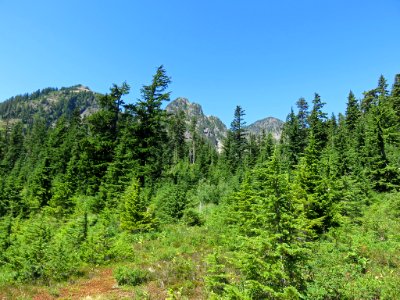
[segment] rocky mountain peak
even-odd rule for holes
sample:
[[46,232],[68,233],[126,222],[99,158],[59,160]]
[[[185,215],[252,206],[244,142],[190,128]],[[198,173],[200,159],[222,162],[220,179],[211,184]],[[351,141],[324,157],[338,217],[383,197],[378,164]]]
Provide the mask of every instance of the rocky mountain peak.
[[[218,151],[221,152],[223,148],[223,141],[227,134],[228,130],[226,126],[218,117],[212,116],[206,116],[203,112],[202,108],[199,104],[190,102],[187,98],[180,97],[167,104],[166,111],[170,113],[176,113],[181,110],[185,113],[187,125],[189,125],[192,119],[196,118],[196,128],[198,133],[208,139],[212,144],[216,146]],[[284,122],[274,117],[267,117],[251,124],[246,127],[246,131],[250,134],[258,135],[263,133],[272,133],[272,135],[276,140],[280,139],[282,129]],[[189,131],[185,134],[189,139],[190,137]]]
[[262,134],[263,130],[266,133],[271,133],[273,137],[277,140],[279,140],[281,136],[283,126],[284,122],[276,118],[272,117],[269,117],[262,119],[255,122],[246,127],[246,130],[250,133],[255,134],[257,135]]
[[[206,116],[203,112],[202,108],[199,104],[195,103],[191,103],[187,98],[180,97],[168,104],[165,110],[170,113],[176,113],[179,111],[184,111],[186,118],[186,123],[189,125],[194,118],[196,121],[196,129],[199,134],[205,137],[214,145],[215,145],[218,151],[222,151],[222,142],[226,135],[227,131],[225,124],[218,118],[214,116]],[[189,131],[185,134],[190,138]]]

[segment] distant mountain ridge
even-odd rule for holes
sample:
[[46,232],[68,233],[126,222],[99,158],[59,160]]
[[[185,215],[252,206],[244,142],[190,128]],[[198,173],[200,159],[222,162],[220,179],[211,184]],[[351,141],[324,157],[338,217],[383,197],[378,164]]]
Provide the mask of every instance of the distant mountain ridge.
[[[196,103],[192,103],[187,99],[182,97],[181,96],[167,105],[166,110],[171,113],[177,113],[180,109],[185,113],[187,125],[193,117],[197,119],[197,132],[205,137],[221,151],[223,146],[223,141],[227,134],[228,128],[218,117],[212,116],[206,116],[203,112],[202,107]],[[280,139],[284,122],[274,117],[268,117],[261,120],[259,120],[245,127],[246,131],[250,134],[260,135],[264,132],[266,134],[271,133],[276,140]]]
[[269,117],[262,119],[255,122],[246,127],[246,130],[250,133],[257,135],[262,134],[263,130],[266,134],[271,133],[273,137],[277,140],[279,140],[280,139],[284,122],[279,119],[272,117]]
[[[34,116],[37,115],[44,117],[49,125],[54,124],[60,116],[64,115],[69,116],[77,110],[82,117],[87,116],[97,111],[99,107],[96,100],[101,94],[91,91],[88,87],[81,85],[74,86],[60,89],[54,88],[48,88],[36,91],[30,94],[18,95],[0,103],[0,129],[20,121],[25,124],[30,124],[33,120]],[[218,117],[205,115],[200,104],[190,102],[187,98],[179,97],[168,104],[165,109],[170,113],[176,113],[180,110],[184,112],[188,129],[193,118],[196,120],[196,125],[197,133],[209,140],[211,144],[215,146],[218,151],[222,151],[223,143],[228,131],[227,127]],[[271,133],[276,140],[280,138],[284,122],[276,118],[270,117],[255,122],[245,127],[248,133],[258,135],[264,133]],[[190,138],[188,130],[185,135]]]
[[20,121],[25,124],[31,123],[35,115],[39,115],[45,118],[49,125],[53,123],[62,115],[68,116],[73,114],[77,109],[81,116],[90,115],[98,109],[96,98],[99,94],[92,91],[89,88],[82,85],[76,85],[71,87],[58,89],[56,88],[48,88],[36,91],[30,94],[18,95],[0,103],[0,122],[4,123],[6,122],[11,124]]
[[[199,104],[195,103],[191,103],[187,98],[180,97],[169,103],[166,107],[166,111],[170,113],[178,113],[179,111],[183,111],[185,115],[187,125],[189,125],[194,117],[196,120],[196,127],[198,134],[199,134],[209,140],[216,147],[218,151],[222,151],[223,140],[226,136],[227,132],[227,128],[225,124],[217,117],[213,116],[206,116],[203,112],[202,108]],[[189,131],[185,134],[189,137]]]

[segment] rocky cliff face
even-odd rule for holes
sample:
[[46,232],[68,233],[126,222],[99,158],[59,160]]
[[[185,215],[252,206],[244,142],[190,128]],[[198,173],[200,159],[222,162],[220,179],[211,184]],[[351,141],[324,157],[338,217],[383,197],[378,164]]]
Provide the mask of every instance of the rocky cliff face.
[[255,122],[246,127],[246,129],[249,133],[256,134],[254,135],[262,134],[263,130],[266,134],[271,133],[272,133],[272,135],[276,140],[280,139],[284,122],[276,118],[272,117],[269,117],[262,119]]
[[[172,113],[176,113],[179,111],[184,111],[186,118],[186,122],[189,128],[191,122],[194,118],[196,121],[196,128],[198,133],[206,138],[214,145],[215,145],[218,151],[222,151],[222,142],[226,135],[227,131],[225,124],[218,118],[214,116],[206,116],[203,112],[202,108],[199,104],[195,103],[191,103],[188,99],[184,98],[177,98],[177,99],[168,104],[166,108],[167,112]],[[185,134],[190,138],[189,131]]]
[[[181,110],[185,113],[186,118],[186,122],[189,128],[192,118],[196,119],[197,123],[197,132],[208,139],[212,144],[216,146],[218,151],[222,151],[223,141],[227,134],[228,129],[225,124],[218,118],[214,116],[207,116],[203,114],[202,107],[196,103],[191,103],[187,98],[178,98],[177,99],[168,104],[166,108],[167,112],[172,113],[176,113]],[[273,137],[278,140],[280,138],[284,122],[274,117],[268,117],[255,122],[246,127],[247,133],[258,135],[264,132],[267,134],[272,133]],[[185,134],[190,138],[189,131]]]

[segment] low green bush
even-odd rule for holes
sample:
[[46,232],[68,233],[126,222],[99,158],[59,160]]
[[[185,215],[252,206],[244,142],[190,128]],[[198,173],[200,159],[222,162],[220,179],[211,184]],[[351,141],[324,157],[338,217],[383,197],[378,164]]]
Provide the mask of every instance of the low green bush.
[[114,273],[114,277],[119,285],[128,285],[135,286],[140,285],[150,280],[150,273],[146,270],[139,269],[122,266],[122,267],[117,268]]
[[199,213],[199,212],[193,209],[187,209],[184,213],[183,218],[182,218],[184,223],[189,226],[200,226],[204,224],[204,220]]

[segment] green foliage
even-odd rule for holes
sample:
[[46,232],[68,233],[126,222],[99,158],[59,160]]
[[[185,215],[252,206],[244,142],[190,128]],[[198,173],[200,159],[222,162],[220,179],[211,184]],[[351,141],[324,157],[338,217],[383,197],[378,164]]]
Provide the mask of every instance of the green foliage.
[[187,206],[188,202],[187,193],[187,187],[183,184],[172,184],[166,183],[160,188],[159,188],[154,200],[157,208],[156,214],[161,221],[166,222],[173,222],[181,219]]
[[225,266],[226,262],[219,257],[221,256],[216,253],[211,254],[207,257],[208,271],[206,278],[206,282],[208,287],[213,295],[217,295],[221,297],[225,290],[229,285],[229,278],[226,272],[226,268]]
[[185,115],[184,111],[180,110],[175,114],[169,115],[168,130],[169,138],[168,142],[172,151],[172,160],[173,164],[177,164],[180,160],[185,158],[186,147],[185,138],[186,124]]
[[297,165],[299,161],[299,157],[303,151],[302,146],[304,141],[300,135],[300,126],[298,118],[293,111],[287,116],[286,122],[283,129],[282,136],[286,150],[289,163],[293,167]]
[[234,114],[234,118],[231,124],[231,127],[224,142],[224,147],[223,151],[224,159],[230,168],[230,170],[233,174],[243,163],[243,159],[247,144],[245,125],[244,117],[245,113],[243,109],[239,106],[236,106]]
[[170,79],[161,65],[150,83],[141,89],[141,99],[131,104],[124,104],[129,85],[113,85],[108,95],[97,96],[98,104],[87,117],[81,118],[82,109],[94,103],[95,95],[81,86],[58,90],[52,89],[16,97],[0,106],[0,285],[30,283],[49,284],[65,280],[95,266],[114,262],[137,266],[118,268],[114,274],[120,285],[144,285],[134,288],[137,295],[146,296],[153,290],[163,289],[160,297],[180,298],[249,299],[395,299],[400,292],[398,286],[400,276],[398,220],[400,208],[397,191],[400,186],[400,109],[399,74],[390,92],[384,76],[380,77],[376,88],[366,92],[360,102],[350,91],[345,115],[327,117],[320,96],[316,93],[310,113],[306,99],[297,100],[298,112],[290,111],[279,143],[270,135],[245,135],[244,110],[238,105],[221,154],[199,134],[197,119],[187,120],[183,112],[170,116],[161,108],[168,99]]
[[189,209],[184,212],[183,218],[182,218],[184,223],[189,226],[200,226],[204,224],[204,221],[199,212],[193,209]]
[[154,217],[152,213],[146,204],[146,200],[140,192],[139,183],[137,179],[133,179],[131,183],[126,190],[123,195],[121,199],[122,203],[121,214],[121,228],[129,232],[143,232],[152,230],[155,226],[155,221]]
[[348,128],[351,132],[355,130],[357,122],[361,115],[361,113],[358,102],[355,97],[352,91],[350,91],[348,97],[348,99],[346,111],[346,123]]
[[227,221],[236,226],[238,237],[235,241],[235,248],[233,265],[240,270],[242,286],[236,283],[229,283],[229,287],[223,287],[225,296],[232,292],[241,294],[253,299],[272,298],[278,298],[284,295],[292,294],[294,298],[299,295],[299,291],[304,290],[304,280],[302,272],[302,267],[308,254],[306,242],[308,234],[307,223],[301,203],[297,202],[290,192],[288,178],[283,172],[278,150],[275,151],[271,161],[255,169],[243,182],[241,190],[233,195],[231,213]]
[[126,267],[118,267],[114,272],[114,276],[119,286],[120,285],[128,285],[135,286],[140,285],[146,282],[150,279],[150,274],[148,271],[134,268],[134,269]]
[[[391,151],[398,151],[397,126],[395,112],[391,103],[386,90],[386,81],[382,76],[379,81],[378,86],[375,90],[373,101],[374,105],[370,105],[368,112],[365,117],[365,142],[364,153],[366,160],[366,173],[372,182],[374,189],[381,192],[390,191],[397,188],[400,183],[400,175],[398,171],[398,166],[395,165],[390,154]],[[397,145],[392,148],[391,145]]]
[[12,228],[12,232],[9,238],[9,245],[4,254],[4,259],[6,263],[3,266],[2,271],[8,271],[14,280],[19,281],[26,281],[41,280],[47,282],[51,280],[63,280],[79,271],[79,261],[76,253],[71,246],[67,236],[61,231],[57,231],[58,224],[54,219],[38,215],[36,221],[31,220],[27,221],[16,222]]
[[399,274],[399,262],[398,258],[399,244],[398,233],[399,198],[397,194],[383,197],[366,210],[358,225],[347,224],[340,228],[333,230],[319,242],[314,244],[310,262],[311,280],[307,289],[307,299],[394,299],[399,292],[397,282]]
[[149,175],[151,179],[156,178],[161,175],[162,165],[162,152],[165,147],[167,137],[165,127],[166,114],[161,107],[164,101],[169,101],[170,92],[165,92],[171,81],[162,65],[157,70],[150,85],[146,85],[142,87],[141,92],[142,97],[135,105],[127,106],[132,112],[136,121],[134,132],[137,139],[137,158],[140,167],[139,172],[139,177],[142,184]]
[[327,126],[326,122],[327,118],[327,114],[321,110],[325,104],[317,93],[315,93],[315,96],[312,102],[313,106],[309,116],[308,117],[308,121],[310,128],[314,135],[317,149],[320,151],[324,148],[327,142]]

